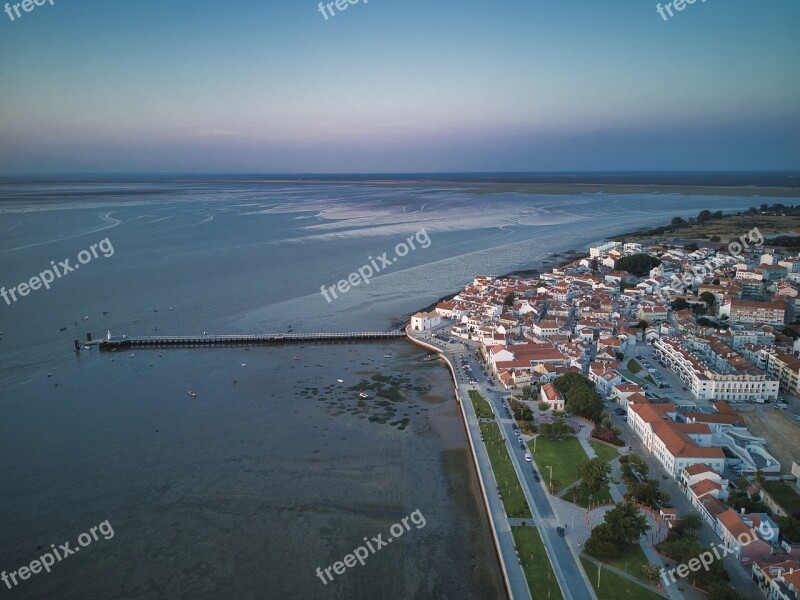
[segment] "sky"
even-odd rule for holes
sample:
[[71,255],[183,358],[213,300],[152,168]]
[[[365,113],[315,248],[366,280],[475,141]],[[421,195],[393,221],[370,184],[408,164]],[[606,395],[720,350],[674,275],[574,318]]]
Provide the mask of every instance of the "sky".
[[800,4],[795,0],[699,0],[664,20],[651,0],[508,0],[500,2],[469,0],[361,0],[326,18],[313,0],[51,0],[16,18],[14,0],[0,16],[0,174],[117,173],[311,173],[547,171],[797,170],[800,166]]

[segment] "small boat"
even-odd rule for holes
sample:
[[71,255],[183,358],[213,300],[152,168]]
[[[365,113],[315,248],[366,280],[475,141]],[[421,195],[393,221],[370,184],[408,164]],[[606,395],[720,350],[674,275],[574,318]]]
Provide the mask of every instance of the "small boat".
[[173,311],[174,309],[174,307],[170,307],[169,310],[169,311]]
[[365,392],[361,392],[360,394],[359,392],[359,397],[365,399],[369,397]]
[[299,360],[299,357],[298,356],[294,356],[293,358],[295,361]]
[[103,314],[104,315],[108,315],[108,311],[103,311],[102,315]]
[[236,384],[237,382],[237,378],[233,378],[233,383]]
[[155,307],[154,312],[159,312],[159,310],[160,309],[156,308]]
[[87,344],[85,346],[84,344],[84,349],[89,350],[91,349],[91,346]]
[[66,331],[67,327],[66,326],[62,326],[59,331]]
[[52,376],[52,372],[49,372],[47,376],[48,378]]
[[343,383],[344,380],[342,379],[337,379],[338,384],[339,383]]
[[84,321],[89,319],[89,318],[88,314],[87,316],[84,316],[83,319]]
[[247,363],[241,363],[242,368],[243,367],[246,367],[247,365]]
[[129,357],[132,358],[134,357],[134,353],[131,353]]
[[386,354],[382,357],[387,358],[391,358],[391,354]]
[[203,331],[203,335],[207,335],[207,332],[205,331]]
[[195,392],[188,390],[187,389],[187,393],[189,396],[194,398],[198,396],[197,395]]

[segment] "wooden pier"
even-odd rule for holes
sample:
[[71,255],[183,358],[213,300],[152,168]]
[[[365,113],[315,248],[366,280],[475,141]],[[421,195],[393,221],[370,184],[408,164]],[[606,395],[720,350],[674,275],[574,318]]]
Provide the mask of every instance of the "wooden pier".
[[210,346],[229,346],[304,343],[344,343],[371,340],[383,340],[406,337],[403,331],[394,330],[383,332],[318,333],[278,333],[255,335],[250,334],[242,335],[215,335],[209,334],[190,336],[110,336],[93,342],[102,350],[109,350],[133,347],[187,347]]

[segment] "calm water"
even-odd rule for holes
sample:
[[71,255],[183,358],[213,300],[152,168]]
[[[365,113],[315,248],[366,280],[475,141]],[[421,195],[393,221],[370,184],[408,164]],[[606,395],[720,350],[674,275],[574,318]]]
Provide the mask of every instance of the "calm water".
[[[578,248],[617,232],[694,214],[703,208],[738,209],[759,203],[754,199],[668,196],[484,196],[440,188],[355,185],[276,185],[233,180],[10,183],[0,191],[0,284],[8,288],[69,257],[72,266],[79,252],[108,237],[113,250],[10,305],[0,304],[0,524],[0,570],[12,571],[32,561],[53,544],[59,545],[107,519],[116,533],[12,589],[0,588],[10,598],[497,598],[502,589],[459,418],[444,368],[422,361],[424,353],[404,343],[256,348],[137,350],[135,354],[72,350],[72,339],[113,334],[226,332],[379,330],[471,280],[476,273],[501,273],[534,266],[551,253]],[[427,522],[324,587],[314,569],[328,566],[418,508]],[[358,286],[329,304],[319,292],[348,275],[423,227],[432,242],[393,263],[367,286]],[[360,401],[356,389],[370,389],[371,400]]]

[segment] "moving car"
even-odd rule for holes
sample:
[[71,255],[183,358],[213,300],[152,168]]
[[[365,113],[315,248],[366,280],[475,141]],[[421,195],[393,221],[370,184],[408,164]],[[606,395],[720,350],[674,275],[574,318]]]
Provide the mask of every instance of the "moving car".
[[531,455],[527,453],[525,455],[525,461],[527,462],[531,462],[532,460]]

